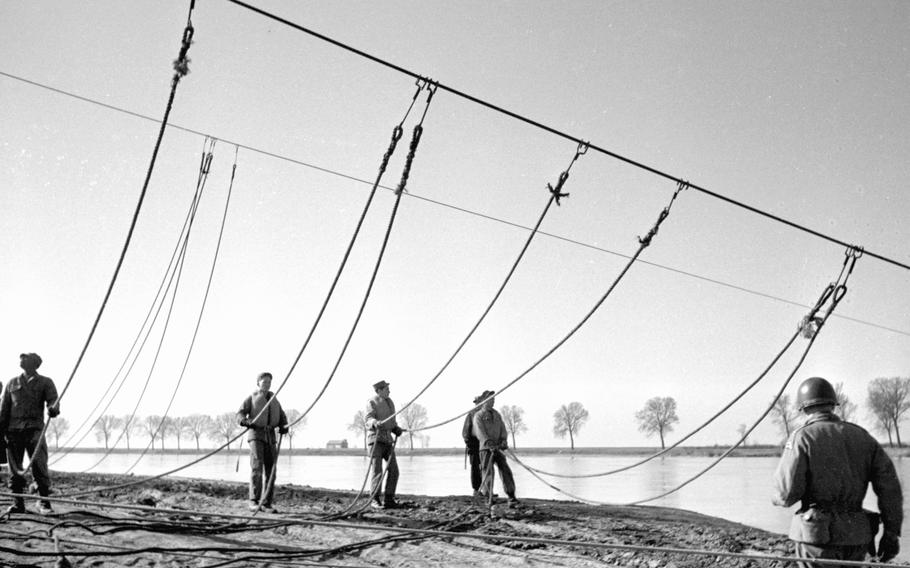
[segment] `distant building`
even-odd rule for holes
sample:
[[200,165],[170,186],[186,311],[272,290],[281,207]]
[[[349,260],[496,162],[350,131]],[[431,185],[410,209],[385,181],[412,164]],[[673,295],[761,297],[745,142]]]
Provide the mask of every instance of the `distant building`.
[[326,449],[345,449],[349,448],[347,439],[342,439],[340,440],[329,440],[326,445]]

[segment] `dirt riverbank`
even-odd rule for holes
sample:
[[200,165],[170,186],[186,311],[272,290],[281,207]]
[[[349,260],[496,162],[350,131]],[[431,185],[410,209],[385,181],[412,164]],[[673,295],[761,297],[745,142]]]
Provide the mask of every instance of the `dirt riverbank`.
[[[169,478],[121,489],[113,489],[79,498],[138,507],[133,510],[120,510],[94,505],[55,503],[55,514],[46,518],[33,513],[35,501],[28,503],[28,514],[16,514],[0,523],[0,565],[52,567],[59,557],[34,555],[55,550],[54,536],[71,565],[104,568],[119,566],[274,566],[307,565],[405,567],[430,566],[641,566],[649,568],[728,566],[783,566],[780,562],[713,556],[575,546],[559,543],[516,540],[521,538],[789,556],[790,548],[785,536],[686,511],[657,507],[590,506],[582,503],[527,499],[512,509],[498,504],[492,517],[486,507],[469,496],[435,497],[400,495],[402,508],[387,510],[367,509],[361,513],[332,519],[351,505],[356,493],[280,484],[276,493],[277,514],[258,515],[256,522],[246,523],[240,517],[250,515],[244,484],[192,479]],[[56,473],[55,496],[61,497],[89,489],[110,486],[136,479],[124,476]],[[494,540],[377,530],[382,527],[447,531],[502,537]],[[216,512],[237,517],[215,518],[200,516],[199,512]]]

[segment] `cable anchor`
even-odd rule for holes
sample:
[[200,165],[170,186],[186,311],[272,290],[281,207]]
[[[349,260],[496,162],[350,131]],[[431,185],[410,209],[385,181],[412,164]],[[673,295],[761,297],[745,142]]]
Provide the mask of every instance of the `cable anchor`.
[[547,185],[548,190],[552,195],[557,205],[557,206],[561,206],[560,199],[571,195],[567,192],[561,192],[562,188],[569,176],[568,170],[561,172],[558,182],[554,188],[549,182]]

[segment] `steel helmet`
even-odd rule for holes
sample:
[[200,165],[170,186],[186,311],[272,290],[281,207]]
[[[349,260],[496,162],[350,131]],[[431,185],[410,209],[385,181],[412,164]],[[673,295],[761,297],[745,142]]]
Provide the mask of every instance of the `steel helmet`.
[[813,406],[823,404],[839,405],[834,387],[826,379],[819,377],[813,377],[807,379],[800,385],[797,396],[797,405],[800,410]]

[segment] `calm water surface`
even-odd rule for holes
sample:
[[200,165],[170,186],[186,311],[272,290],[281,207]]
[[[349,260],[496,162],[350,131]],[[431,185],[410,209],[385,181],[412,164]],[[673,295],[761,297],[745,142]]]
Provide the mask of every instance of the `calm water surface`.
[[[778,533],[786,533],[793,511],[772,506],[770,502],[772,477],[779,458],[751,457],[732,457],[724,460],[705,475],[673,494],[646,504],[684,509],[727,519]],[[627,471],[599,478],[569,479],[543,476],[548,483],[570,494],[587,500],[615,504],[625,504],[656,496],[688,479],[713,462],[715,458],[686,456],[657,459]],[[363,456],[282,456],[279,461],[278,482],[334,489],[357,490],[363,484],[367,462]],[[462,456],[399,456],[400,479],[398,490],[399,494],[419,494],[437,496],[469,494],[471,487]],[[575,475],[605,472],[636,463],[641,457],[612,456],[518,455],[529,466],[552,473]],[[250,461],[245,454],[238,460],[237,455],[215,455],[174,475],[179,476],[247,482]],[[519,465],[512,463],[519,498],[566,499],[570,497],[542,483]],[[154,475],[172,470],[193,460],[192,455],[146,455],[132,471],[137,475]],[[102,454],[70,454],[53,465],[51,469],[79,472],[95,465]],[[136,462],[137,454],[112,454],[91,471],[102,473],[122,473]],[[898,457],[895,463],[904,488],[910,483],[910,464]],[[865,502],[866,508],[877,510],[871,491]],[[910,552],[910,540],[904,532],[902,550]]]

